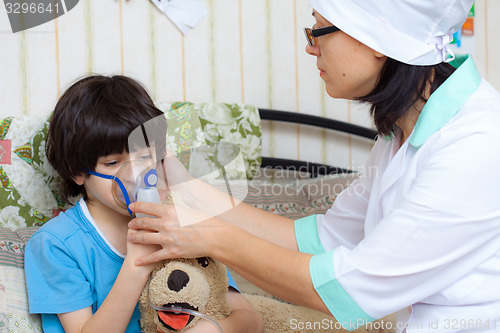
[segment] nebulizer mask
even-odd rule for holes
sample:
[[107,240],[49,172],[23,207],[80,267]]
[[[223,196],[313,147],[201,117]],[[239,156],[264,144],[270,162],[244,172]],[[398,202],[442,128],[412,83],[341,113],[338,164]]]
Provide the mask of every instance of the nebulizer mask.
[[146,158],[129,160],[124,162],[119,169],[114,175],[109,175],[103,174],[93,171],[89,171],[89,174],[103,178],[112,180],[112,195],[116,202],[122,207],[128,210],[131,217],[143,217],[139,214],[135,215],[129,208],[130,204],[137,201],[148,202],[161,203],[161,200],[158,187],[158,173],[156,169],[156,163],[154,158],[148,155]]

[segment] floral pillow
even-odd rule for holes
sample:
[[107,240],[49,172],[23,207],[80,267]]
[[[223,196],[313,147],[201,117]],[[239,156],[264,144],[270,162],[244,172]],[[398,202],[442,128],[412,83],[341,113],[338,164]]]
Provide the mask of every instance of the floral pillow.
[[[216,180],[225,177],[232,179],[251,179],[257,174],[261,164],[261,137],[260,120],[258,109],[252,106],[243,104],[205,103],[176,102],[171,104],[163,104],[159,106],[165,113],[168,121],[168,129],[167,146],[172,152],[176,153],[180,160],[190,171],[195,176],[205,176],[210,173]],[[221,163],[226,167],[221,169]]]
[[54,171],[50,166],[45,155],[45,138],[48,126],[48,115],[42,116],[33,116],[11,117],[0,120],[0,226],[14,229],[27,226],[40,226],[54,216],[63,208],[63,204],[58,195],[57,188],[57,178]]
[[[247,105],[236,104],[179,102],[160,106],[167,116],[169,128],[167,140],[168,147],[179,156],[181,160],[194,174],[205,175],[211,171],[215,179],[227,178],[232,179],[251,179],[257,174],[261,161],[261,141],[260,120],[257,108]],[[59,194],[59,184],[57,174],[48,162],[45,153],[45,144],[49,115],[12,117],[0,120],[0,226],[14,229],[27,226],[40,226],[55,216],[66,207]],[[220,168],[219,161],[230,161],[236,155],[238,163],[230,163],[224,168]]]

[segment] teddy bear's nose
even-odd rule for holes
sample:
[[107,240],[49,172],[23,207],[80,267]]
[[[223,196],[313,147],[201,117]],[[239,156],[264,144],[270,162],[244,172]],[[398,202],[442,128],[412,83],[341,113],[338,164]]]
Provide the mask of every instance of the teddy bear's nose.
[[170,273],[170,274],[167,281],[168,288],[173,291],[178,292],[184,288],[188,283],[189,281],[189,277],[184,271],[180,270],[175,270]]

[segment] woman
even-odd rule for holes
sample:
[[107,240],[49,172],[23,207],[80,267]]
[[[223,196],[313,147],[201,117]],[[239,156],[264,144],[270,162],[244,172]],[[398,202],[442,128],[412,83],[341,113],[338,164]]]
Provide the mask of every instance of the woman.
[[[500,322],[500,164],[500,95],[480,77],[471,58],[454,56],[449,47],[452,34],[462,26],[473,0],[405,0],[394,2],[375,0],[310,0],[316,25],[306,31],[308,43],[306,51],[317,58],[317,65],[329,96],[370,102],[372,115],[380,135],[372,151],[364,174],[339,196],[325,215],[312,216],[293,222],[243,204],[216,217],[210,209],[219,202],[214,192],[189,193],[193,209],[136,203],[132,210],[155,215],[160,219],[137,218],[130,223],[130,228],[144,230],[131,236],[131,242],[162,244],[162,250],[139,261],[140,265],[175,256],[211,256],[220,260],[255,284],[279,298],[331,314],[349,330],[397,311],[398,331],[415,332],[494,332]],[[187,218],[205,221],[184,227],[178,225]]]

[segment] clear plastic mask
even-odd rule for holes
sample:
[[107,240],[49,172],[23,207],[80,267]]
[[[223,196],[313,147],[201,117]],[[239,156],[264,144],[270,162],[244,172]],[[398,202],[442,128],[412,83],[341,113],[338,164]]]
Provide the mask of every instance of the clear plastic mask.
[[[160,203],[165,200],[166,189],[164,181],[159,181],[158,172],[156,168],[158,165],[155,158],[150,154],[144,154],[140,159],[130,160],[123,163],[114,175],[109,175],[100,173],[93,171],[88,171],[89,174],[102,178],[112,180],[112,195],[115,201],[123,208],[127,209],[131,217],[135,217],[134,213],[128,208],[132,202],[140,201]],[[163,198],[159,195],[163,192]]]
[[156,169],[156,162],[152,159],[141,159],[139,160],[133,160],[125,162],[114,176],[115,178],[112,185],[112,195],[116,202],[122,207],[127,209],[130,204],[137,201],[146,201],[143,199],[146,192],[157,191],[152,194],[159,199],[154,201],[161,201],[158,190],[158,173]]

